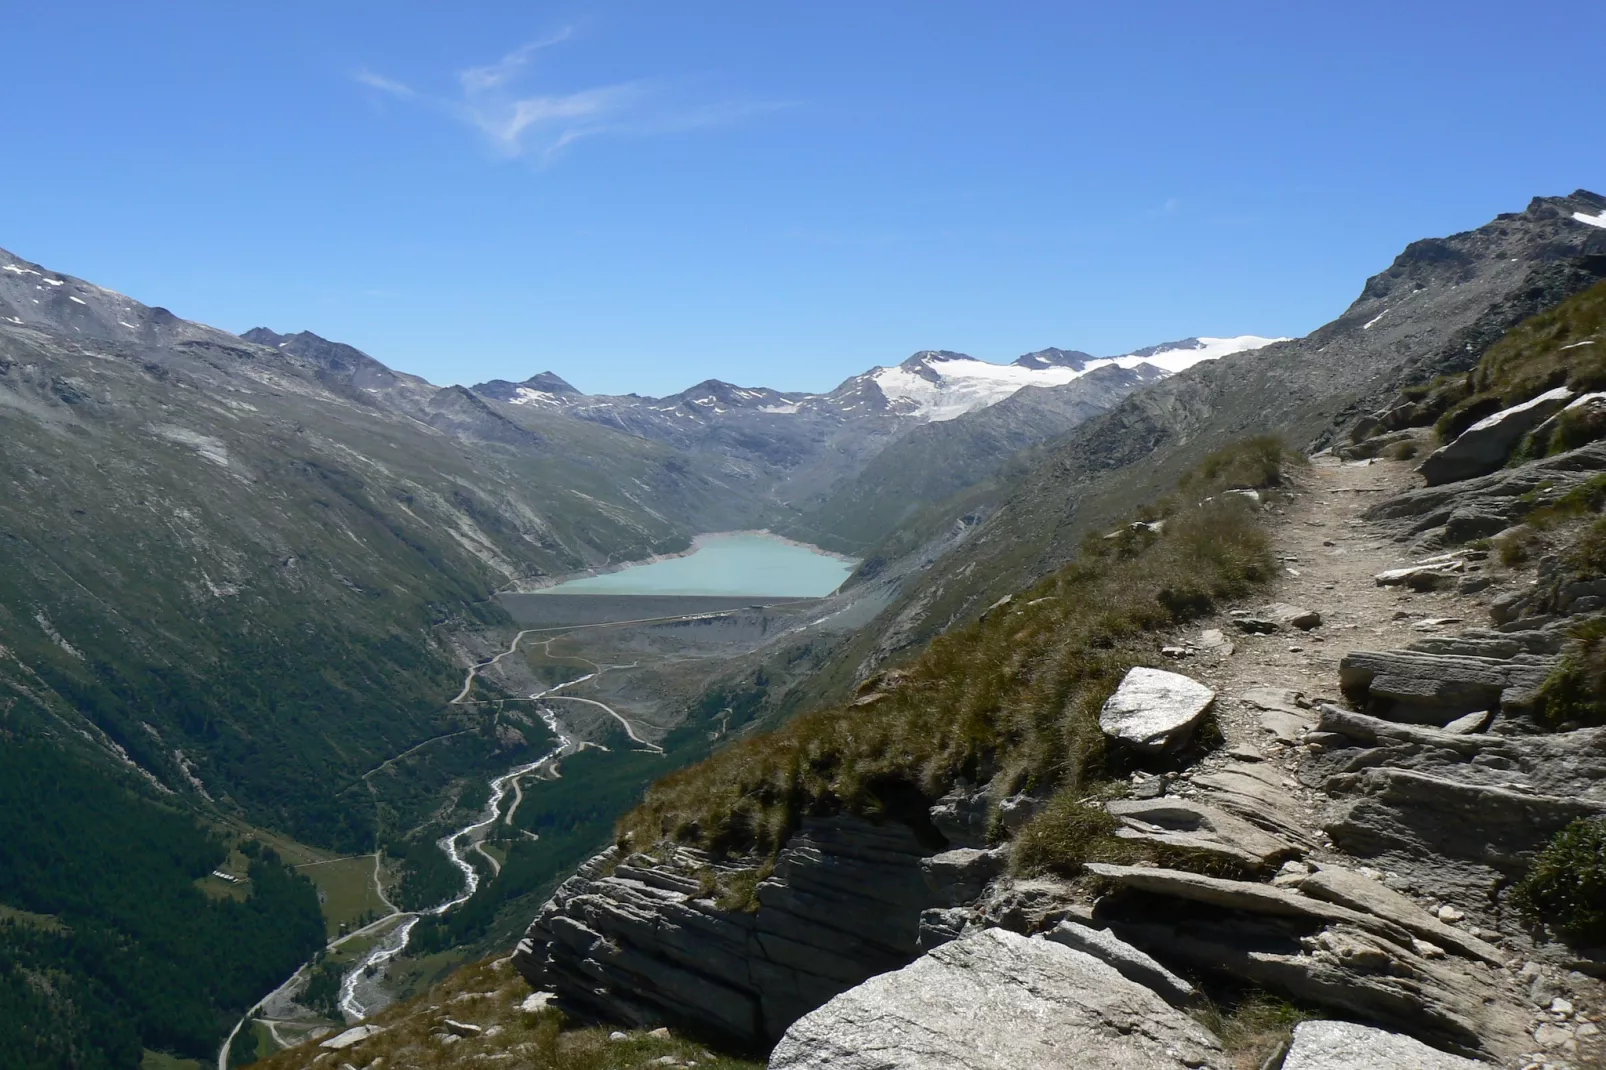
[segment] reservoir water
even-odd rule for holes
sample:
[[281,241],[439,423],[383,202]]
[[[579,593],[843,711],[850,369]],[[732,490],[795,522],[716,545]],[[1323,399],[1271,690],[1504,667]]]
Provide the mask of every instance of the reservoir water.
[[543,589],[536,594],[659,595],[821,597],[834,592],[854,569],[855,563],[767,533],[712,533],[698,536],[693,551],[686,555],[631,566],[615,572],[580,578]]

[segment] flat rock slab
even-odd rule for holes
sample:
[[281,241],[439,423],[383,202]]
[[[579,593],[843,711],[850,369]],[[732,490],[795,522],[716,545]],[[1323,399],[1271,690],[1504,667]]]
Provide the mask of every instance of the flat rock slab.
[[1409,1037],[1349,1022],[1333,1021],[1312,1021],[1299,1024],[1294,1031],[1293,1043],[1282,1065],[1283,1070],[1489,1070],[1488,1064],[1439,1051]]
[[1408,898],[1356,871],[1334,865],[1322,865],[1317,871],[1298,881],[1295,886],[1304,894],[1383,918],[1442,948],[1498,966],[1503,964],[1505,958],[1498,949],[1469,933],[1446,924],[1428,913]]
[[1290,690],[1270,687],[1255,687],[1244,690],[1239,697],[1244,703],[1259,711],[1258,717],[1261,727],[1279,740],[1290,743],[1298,742],[1301,735],[1315,724],[1315,714],[1297,704],[1301,693]]
[[1185,744],[1213,701],[1215,693],[1208,687],[1182,674],[1137,666],[1129,671],[1114,694],[1107,700],[1100,714],[1100,728],[1110,737],[1136,749],[1150,753],[1177,749]]
[[1260,616],[1273,620],[1280,624],[1307,631],[1319,626],[1322,622],[1321,614],[1305,607],[1280,602],[1271,604],[1260,611]]
[[1107,811],[1122,821],[1125,827],[1116,832],[1121,838],[1142,840],[1160,845],[1201,852],[1230,859],[1251,870],[1268,868],[1302,853],[1298,846],[1258,827],[1245,819],[1200,802],[1173,797],[1152,800],[1124,799],[1107,803]]
[[872,978],[798,1020],[786,1032],[770,1057],[770,1070],[1078,1070],[1091,1066],[1106,1070],[1224,1070],[1229,1064],[1214,1036],[1149,989],[1126,978],[1111,965],[1062,944],[988,928],[947,943],[904,968]]
[[1402,650],[1381,652],[1357,650],[1345,655],[1340,662],[1340,685],[1345,695],[1374,714],[1403,722],[1443,725],[1466,714],[1497,709],[1503,705],[1528,703],[1548,676],[1554,664],[1550,659],[1525,655],[1509,660],[1457,655],[1428,654]]
[[358,1025],[320,1043],[320,1047],[335,1051],[344,1050],[385,1031],[383,1027],[376,1025]]

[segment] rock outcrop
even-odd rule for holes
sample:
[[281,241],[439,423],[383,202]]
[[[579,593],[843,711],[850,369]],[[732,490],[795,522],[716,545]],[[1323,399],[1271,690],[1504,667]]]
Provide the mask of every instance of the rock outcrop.
[[1500,468],[1523,437],[1555,413],[1564,408],[1574,395],[1567,387],[1558,387],[1519,404],[1499,411],[1473,424],[1453,440],[1430,455],[1418,468],[1429,487],[1484,475]]
[[[917,955],[921,912],[956,898],[943,879],[946,871],[922,872],[921,861],[932,854],[907,826],[842,817],[808,820],[780,854],[772,875],[756,884],[753,910],[718,906],[715,888],[743,868],[682,847],[658,857],[635,855],[622,859],[614,848],[587,863],[554,893],[519,946],[514,963],[533,986],[555,992],[559,1003],[584,1016],[645,1026],[673,1023],[693,1026],[748,1047],[772,1044],[794,1020],[868,977],[903,966]],[[952,879],[968,883],[974,876],[963,864]]]
[[1226,1070],[1218,1040],[1196,1022],[1104,961],[1062,944],[989,928],[949,943],[900,970],[881,975],[838,997],[793,1024],[772,1053],[770,1070],[1070,1070],[1092,1066],[1108,1070]]
[[1474,711],[1529,709],[1555,664],[1555,658],[1518,654],[1505,659],[1398,651],[1356,651],[1344,656],[1340,668],[1340,685],[1347,698],[1371,712],[1400,722],[1441,725]]

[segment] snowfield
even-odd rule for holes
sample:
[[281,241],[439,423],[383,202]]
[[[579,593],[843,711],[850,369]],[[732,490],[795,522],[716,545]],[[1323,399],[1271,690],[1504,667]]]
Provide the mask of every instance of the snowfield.
[[1080,367],[1058,366],[1035,368],[1016,363],[1000,365],[973,358],[927,354],[894,368],[879,368],[868,374],[889,401],[897,407],[932,422],[942,422],[1000,402],[1026,386],[1060,386],[1101,367],[1112,366],[1130,369],[1146,363],[1171,375],[1203,361],[1260,348],[1283,339],[1246,335],[1227,338],[1200,338],[1110,358],[1096,358],[1082,363]]

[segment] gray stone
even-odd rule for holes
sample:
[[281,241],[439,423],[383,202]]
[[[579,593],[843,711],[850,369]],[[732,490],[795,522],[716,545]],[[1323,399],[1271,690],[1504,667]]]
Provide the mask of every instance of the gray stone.
[[1006,848],[987,850],[960,848],[922,859],[920,865],[923,877],[939,903],[945,906],[958,906],[978,899],[988,883],[1007,868],[1009,854]]
[[1174,974],[1146,953],[1121,940],[1110,932],[1066,920],[1044,935],[1047,939],[1086,953],[1112,966],[1125,977],[1154,991],[1172,1005],[1181,1008],[1190,1005],[1199,994],[1192,984]]
[[1100,714],[1100,728],[1109,736],[1140,751],[1159,752],[1177,749],[1184,745],[1214,700],[1214,691],[1190,678],[1176,673],[1137,666],[1129,671],[1114,694],[1107,700]]
[[1456,439],[1435,451],[1417,469],[1430,487],[1485,475],[1500,468],[1522,437],[1567,404],[1575,396],[1567,387],[1557,387],[1525,402],[1493,414],[1467,428]]
[[1434,1049],[1410,1037],[1348,1022],[1336,1021],[1308,1021],[1296,1026],[1291,1047],[1282,1064],[1282,1070],[1488,1070],[1487,1064]]
[[793,1024],[771,1054],[770,1070],[1073,1070],[1095,1065],[1103,1070],[1223,1070],[1228,1064],[1215,1037],[1153,992],[1088,954],[1040,938],[1031,939],[999,929],[987,929],[948,943],[900,970],[878,976],[843,994]]
[[932,908],[921,912],[917,945],[921,951],[928,951],[960,937],[974,919],[974,913],[966,908]]
[[998,808],[1000,821],[1011,834],[1016,833],[1031,820],[1042,806],[1044,800],[1023,793],[1001,801]]
[[1374,580],[1378,586],[1405,586],[1418,591],[1436,590],[1454,585],[1464,568],[1457,563],[1443,563],[1430,565],[1418,565],[1386,570],[1375,575]]
[[1300,630],[1311,630],[1323,622],[1320,613],[1306,608],[1285,603],[1275,603],[1264,608],[1259,615]]
[[1281,741],[1291,743],[1298,742],[1302,734],[1314,724],[1314,714],[1299,705],[1300,693],[1282,689],[1263,687],[1246,689],[1240,696],[1244,702],[1260,711],[1258,718],[1262,728]]
[[1450,722],[1443,726],[1444,730],[1450,732],[1458,734],[1468,734],[1482,732],[1487,728],[1494,715],[1489,711],[1474,711]]
[[920,952],[922,911],[940,905],[924,879],[919,862],[929,853],[905,824],[879,824],[847,815],[826,819],[808,818],[778,856],[773,876],[758,884],[756,912],[722,910],[712,901],[681,890],[704,868],[745,868],[683,848],[661,863],[645,855],[622,859],[614,848],[598,856],[560,886],[536,918],[514,956],[514,965],[533,986],[554,992],[556,1003],[569,1014],[645,1028],[672,1023],[706,1031],[742,1045],[772,1044],[792,1021],[867,977],[903,966]]
[[[1330,1007],[1397,1027],[1466,1053],[1512,1054],[1526,1039],[1522,1029],[1529,1013],[1501,987],[1499,976],[1485,964],[1447,955],[1389,919],[1273,886],[1223,880],[1178,871],[1090,864],[1087,870],[1116,884],[1118,891],[1100,900],[1098,916],[1116,935],[1164,960],[1228,975],[1304,1002]],[[1155,896],[1170,897],[1170,904],[1156,901]]]
[[976,790],[962,783],[938,800],[928,811],[933,823],[953,847],[983,848],[987,846],[989,819],[989,800],[985,790]]
[[1519,655],[1508,660],[1479,657],[1419,653],[1412,651],[1355,651],[1343,657],[1340,664],[1340,686],[1347,698],[1377,715],[1404,722],[1441,725],[1474,711],[1528,706],[1555,665],[1554,658]]
[[1332,706],[1322,706],[1320,729],[1345,736],[1353,745],[1309,756],[1302,776],[1317,778],[1335,802],[1323,827],[1340,848],[1358,856],[1383,860],[1388,868],[1417,875],[1418,882],[1469,907],[1489,902],[1499,889],[1526,871],[1533,852],[1574,819],[1606,815],[1606,728],[1551,734],[1457,733],[1425,726],[1398,724]]
[[1121,838],[1213,856],[1252,871],[1275,867],[1285,860],[1302,853],[1298,846],[1256,826],[1245,819],[1204,803],[1180,798],[1167,798],[1149,801],[1134,799],[1114,800],[1107,804],[1107,810],[1124,824],[1116,833]]
[[1504,964],[1504,956],[1490,944],[1461,930],[1445,924],[1401,894],[1353,870],[1330,864],[1325,865],[1291,883],[1303,894],[1383,918],[1430,942],[1496,966]]
[[367,1024],[355,1026],[335,1036],[321,1042],[319,1047],[334,1051],[344,1050],[385,1031],[383,1026]]

